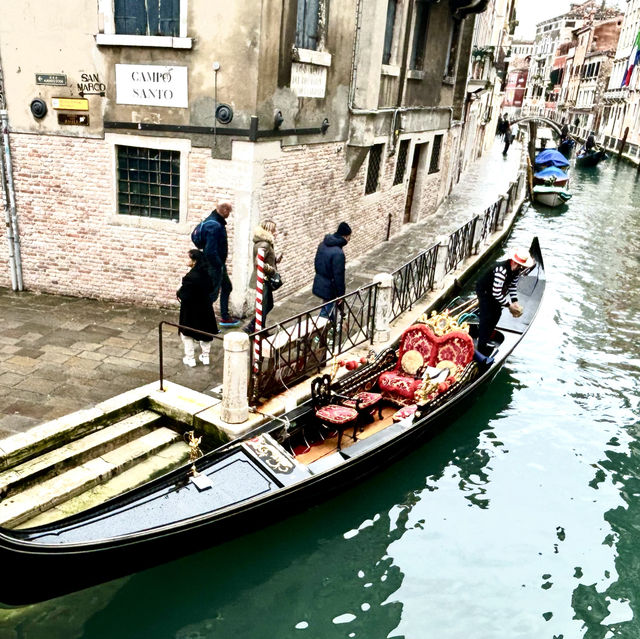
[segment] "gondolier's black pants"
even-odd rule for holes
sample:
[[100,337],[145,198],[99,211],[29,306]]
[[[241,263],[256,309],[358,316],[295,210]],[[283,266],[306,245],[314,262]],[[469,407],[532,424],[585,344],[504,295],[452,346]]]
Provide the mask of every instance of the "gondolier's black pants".
[[490,356],[492,350],[487,345],[500,318],[502,311],[502,307],[491,295],[478,294],[479,306],[479,335],[477,345],[477,350],[484,355]]

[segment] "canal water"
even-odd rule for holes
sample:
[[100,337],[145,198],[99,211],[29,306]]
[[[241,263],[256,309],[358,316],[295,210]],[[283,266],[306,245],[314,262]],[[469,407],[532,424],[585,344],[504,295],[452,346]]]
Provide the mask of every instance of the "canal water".
[[[341,496],[260,532],[137,575],[34,606],[0,611],[0,639],[144,638],[215,639],[309,638],[508,639],[640,637],[640,423],[638,418],[640,350],[640,181],[634,168],[612,161],[590,171],[573,170],[573,200],[563,209],[529,208],[517,223],[509,245],[526,244],[538,234],[544,252],[548,279],[547,293],[536,323],[495,381],[462,418],[410,456],[364,484],[348,488]],[[33,575],[33,579],[57,579],[51,575]]]

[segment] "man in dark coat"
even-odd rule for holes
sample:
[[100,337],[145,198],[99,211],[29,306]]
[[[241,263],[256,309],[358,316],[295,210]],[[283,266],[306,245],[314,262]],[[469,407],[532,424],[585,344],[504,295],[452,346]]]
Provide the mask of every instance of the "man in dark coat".
[[591,131],[590,135],[587,138],[585,143],[585,147],[586,151],[590,151],[595,148],[596,144],[595,139],[595,132]]
[[240,323],[239,319],[231,317],[229,313],[229,299],[232,289],[232,285],[226,269],[226,261],[228,254],[228,244],[226,226],[226,221],[232,210],[232,206],[230,202],[223,201],[218,203],[216,207],[204,221],[202,228],[203,246],[203,251],[208,263],[209,274],[213,285],[213,291],[211,297],[211,303],[215,302],[220,294],[220,325],[226,327],[236,326]]
[[349,242],[351,235],[351,227],[345,222],[341,222],[335,234],[327,234],[318,247],[315,258],[315,274],[312,291],[314,295],[321,298],[325,304],[320,314],[324,317],[331,317],[333,313],[333,305],[330,301],[345,294],[345,256],[342,248]]

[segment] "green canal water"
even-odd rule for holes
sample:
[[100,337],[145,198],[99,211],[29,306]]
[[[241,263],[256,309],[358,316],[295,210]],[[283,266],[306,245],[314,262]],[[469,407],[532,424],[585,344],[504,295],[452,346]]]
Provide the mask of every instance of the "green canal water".
[[[462,418],[410,456],[364,484],[349,488],[339,497],[274,526],[219,547],[130,577],[38,605],[0,612],[0,638],[111,639],[135,638],[216,639],[308,638],[507,639],[640,637],[640,423],[638,418],[640,350],[640,183],[634,169],[612,161],[590,172],[574,170],[571,203],[562,210],[529,208],[517,225],[509,245],[527,244],[533,235],[539,235],[548,272],[547,294],[535,325],[494,382]],[[51,575],[33,575],[33,579],[57,579]]]

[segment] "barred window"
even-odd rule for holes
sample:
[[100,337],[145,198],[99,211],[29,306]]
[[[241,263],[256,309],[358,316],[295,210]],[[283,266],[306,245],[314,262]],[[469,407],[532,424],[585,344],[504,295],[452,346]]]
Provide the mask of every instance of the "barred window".
[[153,36],[178,36],[180,29],[180,0],[114,0],[114,8],[115,34]]
[[430,160],[429,173],[434,173],[440,171],[440,157],[441,147],[443,136],[442,134],[438,135],[435,135],[434,138],[431,156]]
[[365,194],[370,194],[376,192],[378,189],[379,181],[379,177],[382,159],[383,144],[376,144],[371,147],[369,153],[369,159],[365,190]]
[[406,139],[400,142],[396,163],[396,168],[393,183],[395,185],[402,183],[405,174],[410,140]]
[[180,197],[180,151],[166,150],[117,145],[117,154],[118,214],[129,215],[179,221]]

